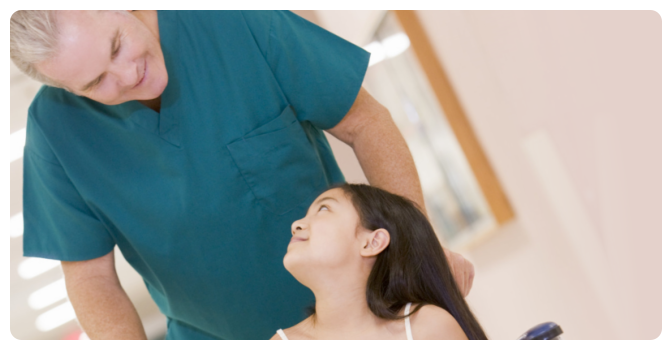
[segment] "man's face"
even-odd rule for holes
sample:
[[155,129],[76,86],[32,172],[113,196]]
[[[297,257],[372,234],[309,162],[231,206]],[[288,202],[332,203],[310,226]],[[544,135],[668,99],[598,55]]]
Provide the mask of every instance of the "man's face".
[[159,97],[167,85],[168,77],[159,39],[149,29],[146,25],[133,15],[124,11],[57,11],[58,48],[54,57],[39,63],[35,66],[41,73],[62,84],[74,93],[108,105],[114,105],[133,100],[150,100]]

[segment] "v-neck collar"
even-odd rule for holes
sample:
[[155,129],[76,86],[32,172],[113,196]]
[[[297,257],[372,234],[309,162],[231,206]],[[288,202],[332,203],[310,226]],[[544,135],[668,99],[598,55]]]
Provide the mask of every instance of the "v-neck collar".
[[175,68],[176,52],[172,49],[177,47],[176,42],[178,38],[176,34],[170,30],[170,26],[168,22],[173,19],[169,17],[172,13],[157,10],[157,19],[159,28],[161,49],[162,49],[168,77],[168,83],[161,96],[160,112],[157,112],[150,108],[135,100],[124,103],[123,108],[131,120],[144,129],[156,134],[164,140],[177,147],[181,147],[180,126],[179,114],[176,108],[179,100],[179,93],[177,71]]

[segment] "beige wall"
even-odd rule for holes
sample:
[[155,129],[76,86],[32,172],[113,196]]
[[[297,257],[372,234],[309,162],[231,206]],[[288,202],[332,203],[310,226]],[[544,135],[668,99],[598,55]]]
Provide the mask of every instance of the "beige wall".
[[[476,279],[468,300],[491,339],[513,339],[538,322],[555,321],[563,327],[567,339],[651,339],[660,335],[662,318],[661,174],[662,144],[661,18],[652,11],[422,11],[418,15],[514,208],[517,217],[488,240],[464,254],[476,265]],[[374,11],[353,12],[349,21],[347,11],[317,11],[320,22],[325,28],[363,47],[378,17]],[[338,160],[351,166],[353,158],[346,154]]]
[[[487,241],[464,254],[475,264],[476,277],[469,301],[491,339],[512,339],[536,323],[551,320],[561,324],[568,339],[605,338],[651,339],[661,331],[661,157],[661,19],[655,12],[499,12],[425,11],[419,15],[472,124],[518,216]],[[335,33],[359,45],[364,45],[380,17],[381,11],[318,11],[305,14]],[[25,109],[39,86],[11,70],[10,132],[25,127]],[[155,309],[136,273],[118,258],[122,283],[137,305],[147,305],[146,315]],[[350,148],[332,138],[329,139],[348,181],[366,181]],[[10,215],[21,211],[21,161],[11,163]],[[13,334],[18,326],[32,326],[32,316],[12,306],[11,325]],[[12,302],[25,302],[27,293],[12,274]],[[14,238],[11,244],[12,272],[21,258],[20,238]]]

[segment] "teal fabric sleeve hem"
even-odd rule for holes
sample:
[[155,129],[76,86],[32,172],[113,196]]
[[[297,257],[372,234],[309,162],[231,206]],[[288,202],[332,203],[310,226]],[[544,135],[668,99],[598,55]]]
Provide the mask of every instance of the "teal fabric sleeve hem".
[[[24,256],[38,257],[66,261],[76,261],[93,259],[109,253],[115,247],[115,242],[103,225],[92,213],[61,166],[45,159],[44,154],[49,154],[49,149],[33,150],[37,146],[43,147],[48,144],[45,140],[34,119],[29,115],[26,146],[24,153],[23,215],[24,221],[23,248]],[[52,155],[51,159],[57,159]]]

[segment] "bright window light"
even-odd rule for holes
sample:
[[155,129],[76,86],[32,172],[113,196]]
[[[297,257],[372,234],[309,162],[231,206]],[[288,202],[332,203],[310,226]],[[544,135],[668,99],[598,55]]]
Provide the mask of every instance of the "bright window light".
[[382,40],[382,46],[384,50],[386,58],[391,58],[396,56],[402,53],[407,50],[410,45],[410,41],[406,34],[402,33],[397,33],[386,38]]
[[371,56],[369,62],[369,67],[373,66],[373,65],[382,61],[387,58],[391,58],[397,56],[407,50],[410,46],[410,41],[405,33],[397,33],[382,40],[382,42],[375,41],[363,47],[365,50],[371,53]]
[[24,128],[11,133],[10,140],[10,163],[14,161],[23,157],[24,150],[26,138],[26,129]]
[[15,238],[13,237],[18,237],[22,236],[24,227],[23,224],[23,217],[22,213],[17,213],[19,214],[16,214],[10,218],[10,237]]
[[25,279],[30,279],[42,274],[60,265],[60,261],[56,260],[49,259],[35,258],[27,258],[19,264],[18,268],[18,272],[19,276]]
[[385,51],[381,43],[377,41],[375,41],[363,47],[365,50],[371,53],[370,59],[369,62],[369,67],[385,59]]
[[28,299],[28,303],[31,308],[35,310],[39,310],[44,308],[57,302],[67,297],[65,282],[63,278],[62,278],[34,292],[30,295]]
[[37,317],[35,324],[38,330],[43,332],[47,332],[72,320],[76,318],[74,310],[70,302],[66,302],[49,310],[43,313]]

